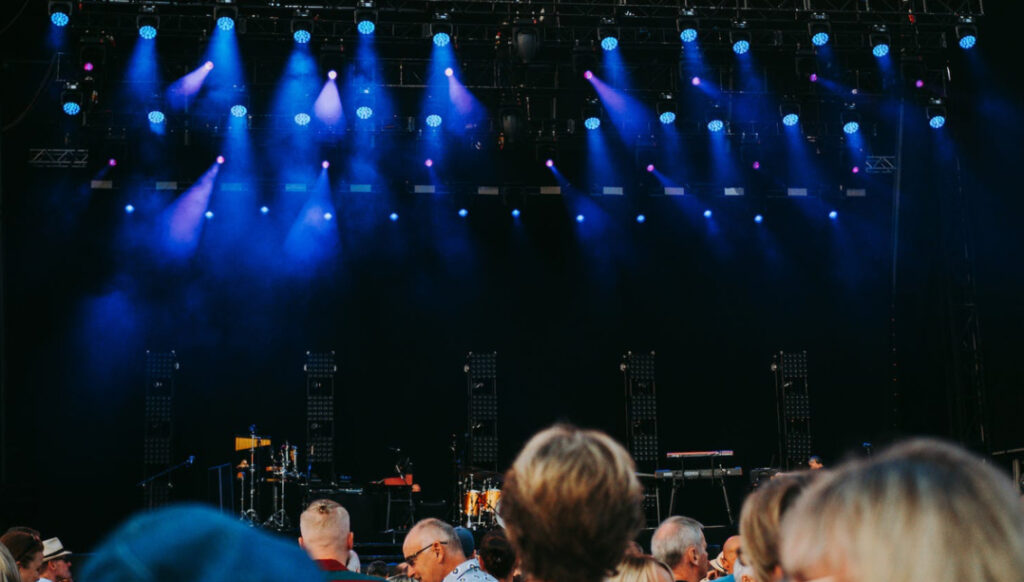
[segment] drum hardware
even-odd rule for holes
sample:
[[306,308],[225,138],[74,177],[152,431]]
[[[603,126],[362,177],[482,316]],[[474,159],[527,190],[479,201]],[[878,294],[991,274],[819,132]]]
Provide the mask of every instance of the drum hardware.
[[461,502],[459,509],[459,523],[469,529],[490,529],[498,524],[498,507],[500,502],[501,492],[500,482],[495,474],[489,471],[481,473],[468,473],[459,483],[459,498]]

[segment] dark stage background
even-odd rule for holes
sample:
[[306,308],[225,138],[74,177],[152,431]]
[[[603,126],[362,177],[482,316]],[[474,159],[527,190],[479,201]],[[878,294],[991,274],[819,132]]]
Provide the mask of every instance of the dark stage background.
[[[330,260],[294,265],[280,254],[280,239],[256,226],[239,238],[212,223],[192,260],[158,261],[143,245],[147,225],[132,224],[122,211],[127,193],[90,193],[88,171],[29,170],[25,149],[38,146],[37,124],[57,109],[38,104],[26,121],[3,133],[4,371],[4,478],[0,527],[25,522],[83,551],[140,505],[144,352],[176,349],[181,366],[175,399],[175,458],[196,454],[196,466],[177,478],[177,498],[205,499],[206,467],[240,459],[230,451],[233,437],[253,423],[276,440],[304,441],[304,352],[337,350],[339,470],[362,482],[390,475],[391,445],[411,456],[425,499],[449,499],[449,435],[465,431],[465,352],[498,351],[502,469],[532,432],[560,419],[603,429],[624,439],[621,355],[627,350],[657,350],[660,438],[663,450],[733,448],[745,469],[777,463],[771,354],[779,350],[808,350],[815,450],[832,464],[867,440],[877,446],[901,434],[950,434],[947,400],[952,326],[946,293],[951,173],[921,128],[908,132],[895,294],[891,287],[892,198],[877,188],[868,199],[844,202],[838,225],[821,219],[828,206],[817,200],[767,200],[765,224],[755,229],[746,203],[714,205],[716,231],[708,228],[700,201],[658,199],[645,203],[646,224],[633,223],[631,201],[603,201],[580,227],[569,218],[563,199],[530,198],[518,225],[502,206],[478,203],[467,222],[456,218],[452,201],[406,197],[395,201],[403,218],[394,224],[383,219],[386,205],[364,200],[339,208],[340,236]],[[1012,34],[1009,3],[993,3],[980,31],[984,84],[956,84],[954,133],[971,207],[994,449],[1024,445],[1019,417],[1024,371],[1021,358],[1022,288],[1019,177],[1022,96]],[[6,126],[30,102],[38,77],[5,81],[1,119]],[[11,30],[3,36],[4,58],[12,61],[38,59],[44,49],[26,41],[31,30]]]

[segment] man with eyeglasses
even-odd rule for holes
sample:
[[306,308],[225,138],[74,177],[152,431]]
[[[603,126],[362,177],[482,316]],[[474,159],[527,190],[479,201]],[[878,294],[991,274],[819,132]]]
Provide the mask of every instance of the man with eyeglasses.
[[43,541],[43,563],[40,569],[40,575],[39,582],[74,582],[70,570],[71,562],[70,557],[72,553],[64,548],[59,538],[55,537]]
[[418,522],[408,533],[403,544],[403,552],[407,566],[407,575],[420,582],[497,582],[495,578],[481,570],[476,560],[468,560],[464,553],[458,536],[453,527],[438,519],[430,518]]

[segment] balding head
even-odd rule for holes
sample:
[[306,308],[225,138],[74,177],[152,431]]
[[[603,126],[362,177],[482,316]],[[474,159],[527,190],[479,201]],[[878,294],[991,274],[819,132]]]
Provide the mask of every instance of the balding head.
[[466,560],[459,537],[452,526],[438,519],[429,518],[420,521],[409,531],[403,543],[403,552],[408,568],[408,576],[420,582],[440,582],[460,564]]
[[674,516],[665,520],[653,534],[651,543],[653,555],[672,569],[676,580],[695,582],[704,578],[707,574],[709,567],[706,544],[702,523],[688,517]]
[[346,509],[334,501],[327,498],[313,501],[300,517],[300,526],[301,536],[298,543],[316,560],[332,559],[347,564],[354,537],[350,529],[350,517]]
[[737,554],[741,544],[741,538],[737,535],[728,537],[723,545],[721,560],[721,564],[727,573],[731,573],[733,572]]

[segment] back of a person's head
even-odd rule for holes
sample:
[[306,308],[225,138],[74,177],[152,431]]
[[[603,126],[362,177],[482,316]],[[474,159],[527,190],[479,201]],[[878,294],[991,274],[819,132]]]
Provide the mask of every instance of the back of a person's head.
[[758,582],[773,582],[776,567],[780,564],[779,553],[782,517],[792,506],[818,472],[802,472],[780,474],[750,494],[743,504],[740,520],[741,545],[745,561],[753,570]]
[[350,530],[350,517],[348,511],[338,503],[329,499],[319,499],[310,503],[306,510],[300,515],[300,530],[304,546],[316,550],[334,549],[340,548],[346,544]]
[[522,568],[538,582],[598,582],[614,571],[625,550],[628,541],[634,538],[643,523],[640,485],[635,475],[635,465],[627,452],[609,436],[597,431],[583,430],[567,425],[557,425],[535,435],[525,446],[507,473],[500,508],[508,536],[520,557]]
[[915,439],[895,446],[874,458],[846,463],[808,489],[783,524],[782,564],[787,573],[800,577],[809,574],[834,576],[838,582],[907,582],[923,580],[930,582],[1017,582],[1024,577],[1024,508],[1009,478],[970,453],[953,445],[930,439]]
[[703,539],[703,525],[695,519],[683,516],[671,516],[662,522],[652,535],[651,546],[654,557],[666,564],[671,568],[676,568],[685,558],[688,547],[697,546],[698,552],[702,549],[700,545]]
[[245,525],[238,520],[204,506],[182,505],[139,514],[115,530],[99,547],[87,563],[80,577],[83,582],[120,582],[129,581],[164,582],[222,582],[226,580],[241,580],[247,582],[276,582],[282,580],[322,580],[323,576],[312,560],[294,543]]
[[481,562],[481,567],[488,573],[500,580],[506,578],[513,572],[516,561],[516,554],[503,529],[497,529],[486,533],[482,538],[477,552]]
[[12,528],[0,538],[0,542],[6,553],[0,556],[0,573],[6,581],[21,582],[19,566],[26,567],[43,551],[43,546],[37,536],[19,529]]
[[673,582],[674,576],[670,567],[662,561],[650,555],[627,555],[622,558],[613,575],[606,579],[606,582]]

